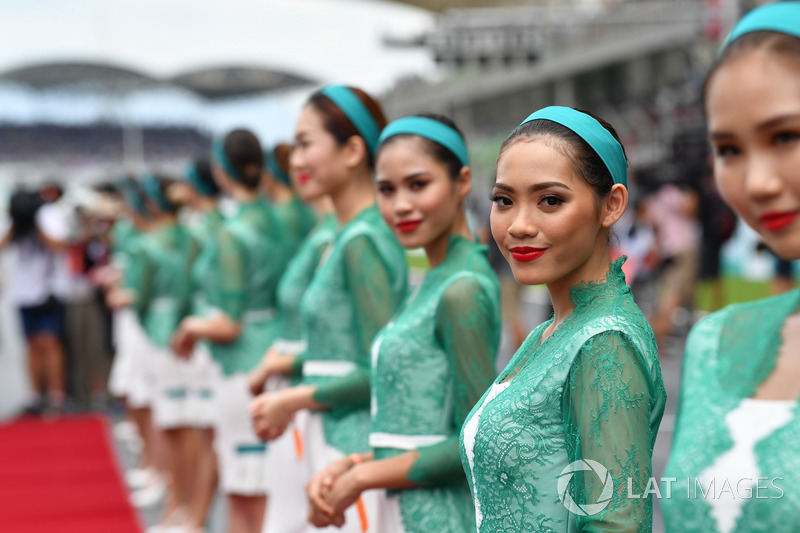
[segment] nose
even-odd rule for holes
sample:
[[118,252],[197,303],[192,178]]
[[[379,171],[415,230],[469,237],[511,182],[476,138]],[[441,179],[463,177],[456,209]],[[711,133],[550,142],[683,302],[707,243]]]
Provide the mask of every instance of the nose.
[[298,148],[294,148],[290,154],[289,163],[290,171],[295,172],[301,167],[303,162],[303,158],[301,152]]
[[414,206],[407,194],[401,190],[395,195],[393,208],[396,215],[400,217],[407,215],[413,211]]
[[752,200],[762,202],[773,198],[779,195],[782,190],[782,182],[780,178],[777,166],[772,158],[765,154],[755,154],[750,157],[746,168],[745,185],[746,191],[748,195]]
[[514,239],[522,239],[534,237],[538,234],[538,226],[535,221],[535,216],[526,209],[517,209],[510,213],[511,223],[508,227],[507,234]]

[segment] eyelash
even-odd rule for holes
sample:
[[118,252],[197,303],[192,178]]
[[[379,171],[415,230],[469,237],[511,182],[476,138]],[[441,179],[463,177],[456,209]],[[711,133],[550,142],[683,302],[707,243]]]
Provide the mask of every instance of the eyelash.
[[564,202],[563,198],[560,197],[555,195],[549,195],[542,198],[539,203],[543,203],[549,200],[553,200],[556,202],[553,204],[547,204],[548,207],[555,207],[563,203]]
[[501,200],[506,200],[510,202],[512,201],[508,198],[504,196],[497,195],[493,193],[489,193],[489,200],[493,203],[499,207],[507,207],[511,205],[502,205],[498,203]]

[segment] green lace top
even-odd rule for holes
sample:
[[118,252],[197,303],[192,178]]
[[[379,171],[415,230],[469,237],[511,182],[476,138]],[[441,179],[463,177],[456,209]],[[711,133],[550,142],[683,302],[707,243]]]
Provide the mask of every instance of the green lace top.
[[181,319],[188,313],[190,296],[190,272],[192,261],[197,256],[198,249],[195,242],[184,228],[176,224],[166,224],[135,240],[129,251],[130,259],[126,274],[128,278],[127,286],[137,294],[135,306],[145,330],[155,344],[163,348],[168,347],[173,333]]
[[[750,303],[733,305],[706,317],[692,329],[686,345],[675,429],[670,457],[664,474],[664,478],[677,478],[672,486],[671,497],[662,499],[661,503],[668,531],[694,533],[717,532],[716,522],[710,513],[711,506],[703,495],[695,479],[720,456],[731,449],[734,443],[726,422],[727,415],[745,399],[754,396],[757,389],[773,370],[782,341],[781,329],[787,317],[800,309],[800,291],[795,291]],[[800,454],[797,447],[800,440],[800,405],[795,405],[791,421],[756,443],[754,449],[759,478],[763,478],[756,498],[756,481],[737,487],[738,479],[729,480],[734,491],[750,486],[754,496],[745,500],[733,531],[739,533],[771,532],[796,532],[800,527]],[[716,486],[716,494],[723,490]]]
[[215,270],[218,252],[217,247],[218,235],[224,224],[224,218],[217,208],[204,212],[198,224],[189,229],[199,246],[200,250],[192,266],[191,274],[192,292],[192,305],[190,315],[204,316],[208,314],[210,310],[219,305],[220,297],[218,293],[221,286],[219,275]]
[[[303,382],[318,385],[314,400],[331,408],[323,412],[323,425],[326,441],[345,454],[361,452],[368,448],[369,418],[369,359],[370,347],[375,335],[390,319],[407,293],[407,269],[405,252],[382,218],[375,205],[363,211],[340,229],[330,253],[324,258],[302,300],[301,314],[307,349],[298,359],[303,369]],[[326,375],[311,371],[312,366],[335,367],[335,371]]]
[[372,349],[372,424],[370,442],[377,460],[404,453],[411,447],[418,450],[419,455],[408,475],[408,479],[427,488],[400,491],[400,503],[405,531],[412,533],[474,530],[472,501],[459,456],[458,434],[464,419],[496,375],[494,364],[501,333],[499,282],[486,257],[486,248],[461,236],[451,235],[445,260],[430,271],[398,312],[376,337]]
[[277,319],[276,304],[277,284],[288,261],[288,251],[279,226],[268,205],[262,199],[240,204],[237,214],[224,224],[217,237],[217,264],[211,271],[218,273],[219,293],[219,309],[235,322],[242,324],[242,331],[235,341],[228,343],[210,343],[212,356],[220,365],[224,375],[247,372],[259,363],[265,351],[277,337],[279,324]]
[[[621,268],[624,257],[611,264],[606,281],[573,287],[572,298],[576,308],[545,341],[540,339],[552,319],[533,330],[490,390],[496,396],[488,401],[489,391],[473,410],[462,430],[462,460],[473,491],[478,532],[652,531],[652,498],[627,499],[629,481],[635,494],[643,494],[652,471],[652,452],[666,399],[653,332],[632,298]],[[577,470],[572,477],[561,478],[567,490],[559,491],[559,481],[567,466],[583,459],[597,462],[608,471],[610,478],[601,479],[602,470]],[[560,491],[565,499],[574,512],[560,502]],[[579,463],[589,469],[593,463]]]
[[272,209],[275,216],[283,229],[285,238],[291,252],[294,253],[317,222],[314,212],[297,196],[293,196],[290,200],[282,202],[276,202],[271,204]]
[[140,233],[128,218],[117,220],[112,227],[110,234],[110,238],[113,262],[117,264],[123,271],[128,262],[128,251]]

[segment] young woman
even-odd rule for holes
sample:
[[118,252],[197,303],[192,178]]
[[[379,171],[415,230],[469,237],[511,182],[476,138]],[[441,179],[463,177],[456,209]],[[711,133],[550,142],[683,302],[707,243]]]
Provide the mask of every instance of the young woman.
[[458,447],[458,434],[465,417],[495,377],[494,360],[499,344],[501,328],[498,280],[486,257],[486,248],[477,244],[468,227],[463,204],[472,187],[467,149],[461,134],[450,120],[433,115],[407,117],[389,124],[381,135],[376,165],[378,204],[383,217],[405,249],[424,248],[432,269],[385,328],[376,336],[372,348],[372,421],[369,452],[340,459],[316,474],[307,487],[316,525],[341,524],[343,512],[367,489],[391,489],[379,513],[377,531],[420,533],[475,530],[470,492],[463,474]]
[[[195,223],[188,228],[200,249],[191,269],[190,316],[206,317],[212,315],[219,304],[219,275],[216,271],[217,253],[217,240],[224,223],[224,219],[218,208],[218,198],[221,192],[214,179],[209,160],[201,159],[188,165],[184,176],[186,181],[179,191],[183,203],[198,215]],[[187,533],[202,531],[217,485],[217,463],[213,448],[213,425],[215,421],[216,404],[213,390],[219,378],[218,367],[211,357],[206,343],[197,343],[191,359],[191,380],[189,388],[189,408],[192,424],[199,429],[197,461],[195,465],[195,480],[191,503],[185,523]]]
[[[253,394],[259,394],[265,390],[274,391],[300,383],[300,376],[291,375],[296,357],[306,350],[300,310],[303,296],[311,282],[324,254],[329,252],[336,235],[338,224],[328,196],[311,202],[306,193],[306,188],[298,182],[296,173],[292,173],[292,183],[300,198],[313,204],[319,221],[300,245],[281,278],[277,290],[277,302],[280,324],[280,335],[267,352],[258,367],[249,374],[249,382]],[[268,491],[273,512],[269,513],[265,522],[265,532],[301,533],[308,528],[306,505],[305,484],[313,472],[309,468],[308,453],[304,450],[303,437],[306,432],[307,411],[301,411],[295,416],[290,428],[269,446],[266,468],[269,478]]]
[[286,245],[278,224],[266,203],[260,198],[259,189],[263,163],[263,155],[259,141],[251,131],[235,129],[223,139],[216,139],[212,149],[212,167],[217,185],[239,203],[239,212],[219,230],[217,242],[217,263],[213,268],[219,300],[214,316],[191,316],[183,320],[172,341],[179,353],[186,355],[191,353],[197,340],[209,340],[213,358],[219,364],[222,373],[214,392],[217,402],[218,417],[214,426],[221,487],[228,497],[229,533],[256,533],[261,530],[266,504],[266,479],[264,465],[266,447],[253,432],[247,408],[252,398],[247,385],[247,373],[257,365],[266,347],[271,345],[279,332],[275,306],[276,286],[287,261]]
[[292,146],[287,144],[280,144],[264,152],[264,171],[262,188],[270,201],[275,215],[282,225],[292,253],[296,251],[302,241],[315,225],[316,221],[314,213],[294,191],[289,174],[289,162]]
[[609,239],[611,226],[622,216],[627,204],[627,159],[612,127],[594,116],[571,108],[550,107],[535,112],[513,131],[501,147],[492,197],[491,229],[498,246],[510,264],[516,280],[525,285],[546,284],[552,301],[555,316],[534,329],[481,401],[474,408],[462,430],[462,458],[473,493],[478,531],[650,531],[652,527],[652,498],[627,499],[628,484],[642,495],[652,471],[651,455],[666,398],[652,330],[634,302],[621,269],[623,259],[610,263]]
[[194,483],[194,467],[197,438],[191,422],[188,393],[191,379],[191,368],[170,349],[170,339],[182,317],[186,314],[188,303],[188,277],[190,265],[197,251],[194,242],[184,228],[177,223],[177,213],[181,205],[172,199],[168,189],[176,183],[172,179],[151,174],[143,178],[142,185],[153,228],[146,238],[139,240],[136,261],[139,269],[139,287],[135,304],[143,326],[150,340],[156,377],[152,404],[153,424],[162,434],[167,465],[170,476],[170,493],[160,525],[170,526],[182,523],[190,504]]
[[[303,409],[311,409],[305,441],[313,472],[334,460],[368,448],[369,418],[369,350],[375,334],[387,323],[405,295],[407,280],[405,252],[381,217],[376,205],[372,178],[373,156],[385,119],[379,105],[363,91],[342,86],[329,86],[312,95],[297,121],[295,149],[292,153],[291,166],[312,199],[328,195],[333,202],[340,228],[334,244],[304,295],[300,310],[308,348],[295,361],[295,368],[302,366],[303,384],[279,392],[262,394],[252,407],[256,428],[262,438],[271,440],[283,433],[296,412]],[[354,509],[348,522],[353,532],[362,529]],[[376,500],[372,497],[365,500],[369,515],[374,517]]]
[[[696,325],[687,341],[674,439],[665,477],[673,478],[671,497],[661,500],[668,532],[795,532],[800,522],[800,479],[796,476],[800,462],[797,444],[800,433],[800,364],[800,292],[795,290],[772,298],[731,306],[709,316]],[[715,179],[724,199],[780,258],[792,260],[800,258],[800,48],[800,2],[779,2],[760,7],[746,15],[735,27],[710,72],[704,91],[709,136],[712,144]]]

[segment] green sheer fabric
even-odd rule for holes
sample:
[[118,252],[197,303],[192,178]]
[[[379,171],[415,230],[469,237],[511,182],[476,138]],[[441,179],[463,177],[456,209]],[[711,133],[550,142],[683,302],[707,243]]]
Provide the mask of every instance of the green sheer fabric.
[[[628,478],[637,494],[642,494],[652,473],[652,453],[666,398],[653,334],[625,284],[621,258],[612,264],[605,282],[582,285],[571,289],[575,309],[543,343],[541,334],[553,319],[541,325],[530,334],[496,382],[495,387],[506,386],[492,401],[481,400],[470,414],[462,432],[462,461],[472,488],[478,532],[613,531],[652,531],[652,498],[627,499]],[[594,460],[607,469],[614,486],[604,509],[586,516],[571,513],[559,500],[558,481],[566,466],[578,460]],[[593,471],[578,471],[567,486],[569,494],[578,505],[594,504],[602,494],[603,482]],[[474,443],[466,438],[470,425],[474,428]]]
[[[501,333],[499,282],[486,257],[486,248],[460,236],[451,235],[445,261],[429,272],[421,284],[376,338],[372,350],[372,436],[435,437],[439,442],[415,447],[420,455],[409,472],[408,479],[425,487],[400,491],[399,496],[404,528],[409,533],[475,530],[472,500],[460,461],[458,433],[467,415],[497,374],[494,364]],[[380,459],[405,453],[405,449],[394,447],[376,447],[375,458]]]
[[302,299],[301,314],[308,350],[299,358],[307,365],[311,362],[328,362],[352,364],[356,368],[344,377],[308,375],[304,368],[303,383],[318,385],[314,400],[331,408],[323,412],[323,429],[327,442],[345,454],[361,452],[368,448],[369,416],[369,350],[375,335],[390,319],[407,293],[407,268],[404,250],[386,225],[376,207],[370,206],[341,228],[329,255],[319,268]]
[[332,245],[339,227],[335,215],[327,215],[321,219],[317,225],[304,240],[289,263],[284,274],[281,278],[277,290],[278,308],[281,322],[280,333],[280,339],[291,341],[298,341],[303,338],[300,308],[303,295],[310,284],[319,265],[324,252]]
[[217,238],[217,263],[212,272],[217,273],[219,288],[219,309],[232,320],[242,325],[241,333],[235,341],[227,343],[211,343],[211,355],[219,364],[224,375],[247,372],[258,364],[267,348],[273,343],[278,334],[279,323],[275,307],[278,281],[288,262],[288,250],[279,225],[265,202],[260,199],[240,204],[238,212],[231,220],[226,221]]
[[224,218],[218,209],[212,209],[203,214],[198,224],[189,228],[199,246],[200,250],[192,266],[191,271],[192,304],[190,314],[198,316],[205,316],[214,308],[220,305],[219,290],[221,286],[219,275],[215,270],[218,254],[218,244],[219,235],[224,223]]
[[131,253],[129,284],[137,294],[135,306],[140,316],[143,327],[150,338],[156,345],[164,348],[168,347],[173,333],[189,308],[190,282],[189,271],[193,260],[197,253],[196,243],[185,229],[171,222],[162,226],[138,239]]
[[291,253],[295,252],[311,230],[315,227],[316,219],[314,212],[297,196],[293,196],[290,200],[282,202],[276,202],[271,204],[272,210],[276,218],[283,229],[285,238]]
[[[733,305],[706,317],[692,329],[686,345],[675,429],[670,457],[664,474],[665,478],[677,478],[672,486],[671,497],[660,500],[668,532],[704,533],[717,531],[717,524],[710,513],[711,507],[695,485],[695,479],[719,457],[733,447],[733,440],[725,421],[727,415],[745,399],[754,396],[758,388],[774,369],[782,340],[781,330],[787,317],[800,309],[800,291],[795,291],[750,303]],[[800,406],[795,406],[791,421],[756,443],[754,449],[759,477],[769,480],[781,478],[776,489],[769,481],[762,483],[757,496],[746,500],[733,530],[738,533],[772,532],[796,532],[800,527],[800,458],[797,447],[800,440]],[[756,479],[751,485],[755,494]]]
[[128,262],[129,251],[133,245],[136,238],[140,233],[135,227],[131,220],[124,218],[116,221],[112,227],[110,234],[110,241],[112,256],[112,262],[123,270]]

